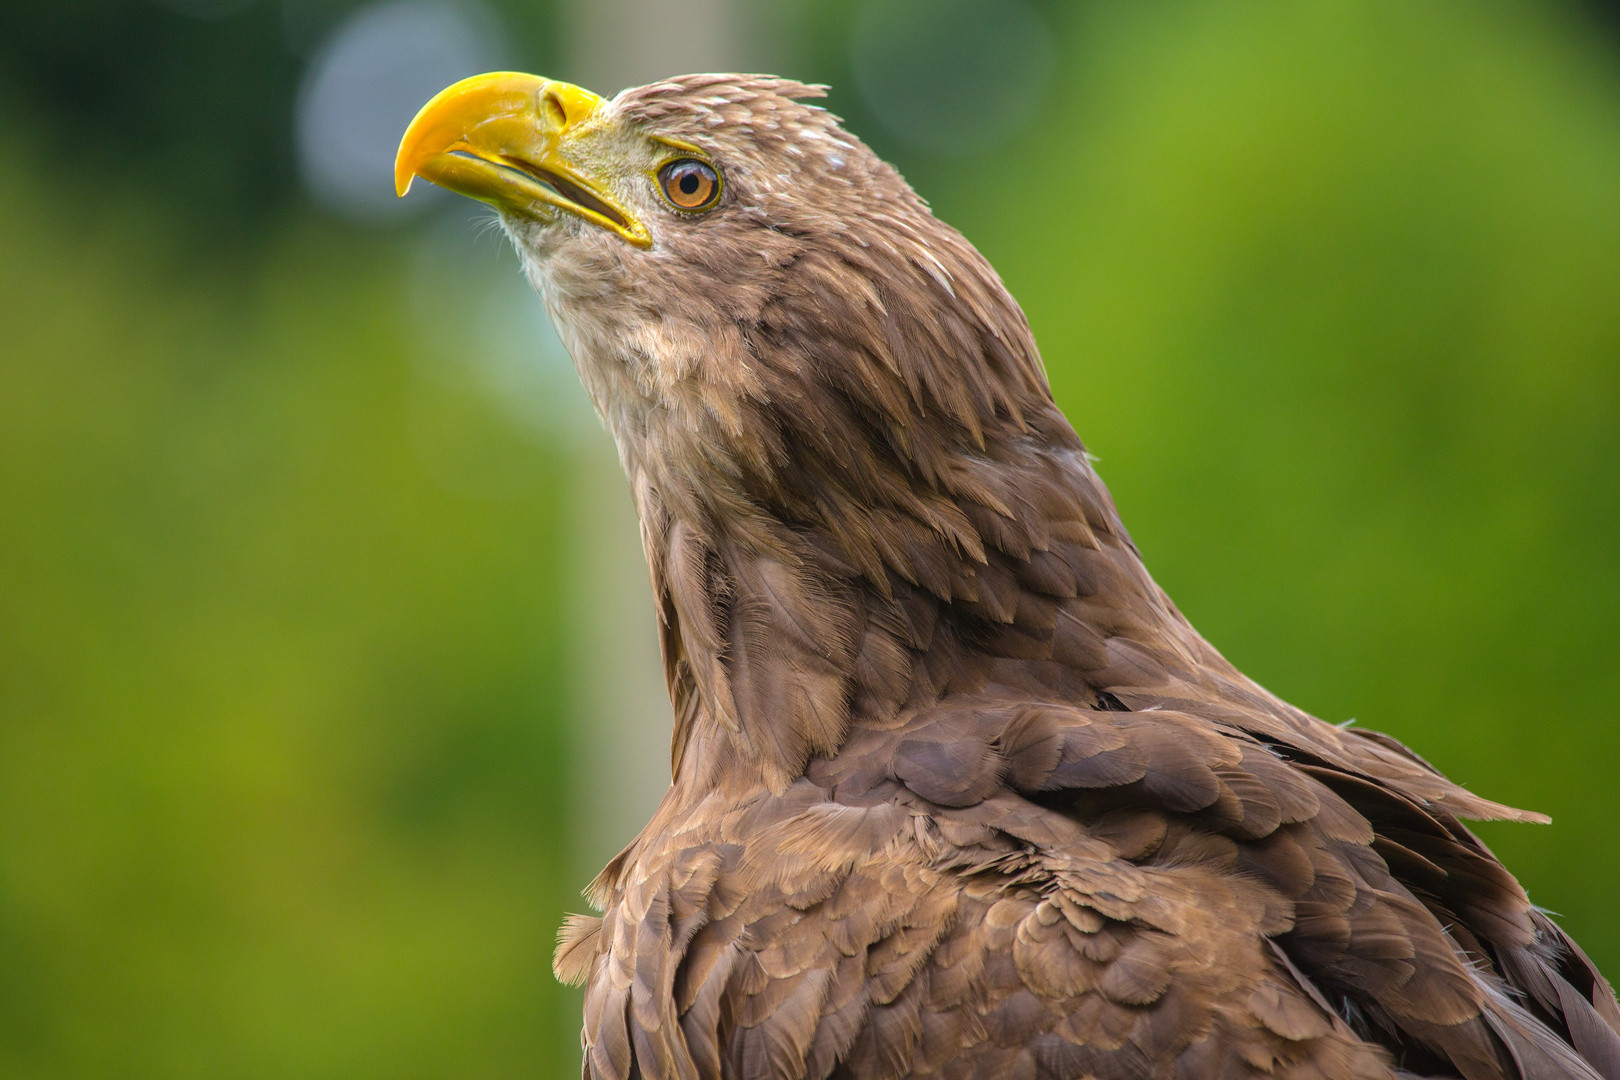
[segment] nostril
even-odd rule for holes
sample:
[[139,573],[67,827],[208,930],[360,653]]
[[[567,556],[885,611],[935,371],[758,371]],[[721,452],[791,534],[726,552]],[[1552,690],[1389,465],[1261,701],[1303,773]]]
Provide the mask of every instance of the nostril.
[[565,128],[568,124],[569,119],[565,105],[558,94],[548,89],[541,94],[540,107],[549,123],[558,130]]

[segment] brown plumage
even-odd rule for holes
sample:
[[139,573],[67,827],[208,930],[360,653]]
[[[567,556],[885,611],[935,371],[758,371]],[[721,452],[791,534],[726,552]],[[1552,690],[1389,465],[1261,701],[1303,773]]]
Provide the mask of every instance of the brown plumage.
[[[984,259],[828,113],[800,102],[821,89],[758,76],[700,75],[631,90],[596,106],[558,153],[652,239],[641,246],[581,215],[503,205],[503,218],[619,446],[640,515],[675,719],[672,785],[652,821],[590,888],[602,917],[574,916],[560,935],[557,976],[585,984],[584,1075],[595,1080],[879,1080],[934,1076],[988,1080],[1209,1080],[1237,1076],[1620,1080],[1620,1010],[1606,981],[1460,820],[1537,818],[1465,792],[1389,736],[1328,725],[1277,699],[1226,663],[1152,581],[1077,437],[1054,404],[1025,318]],[[652,168],[668,153],[698,153],[725,181],[714,209],[690,214],[660,201]]]

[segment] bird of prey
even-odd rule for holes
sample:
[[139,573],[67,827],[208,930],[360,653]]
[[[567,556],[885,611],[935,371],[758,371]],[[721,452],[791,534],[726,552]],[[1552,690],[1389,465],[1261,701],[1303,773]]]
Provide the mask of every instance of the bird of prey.
[[458,82],[427,103],[405,134],[396,166],[401,194],[415,175],[495,206],[618,448],[639,514],[674,718],[671,786],[649,824],[590,887],[600,917],[573,916],[560,934],[556,975],[584,983],[584,1076],[590,1080],[898,1080],[1226,1080],[1240,1077],[1620,1080],[1620,1009],[1605,978],[1461,821],[1539,818],[1468,793],[1390,736],[1313,719],[1245,677],[1204,641],[1150,577],[1079,439],[1053,401],[1027,320],[988,262],[815,99],[825,88],[772,77],[713,73],[671,79],[603,98],[569,84],[508,72]]

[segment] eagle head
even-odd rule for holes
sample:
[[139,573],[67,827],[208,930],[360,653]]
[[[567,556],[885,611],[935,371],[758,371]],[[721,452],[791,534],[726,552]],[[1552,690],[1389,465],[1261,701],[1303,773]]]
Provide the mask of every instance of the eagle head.
[[781,469],[808,451],[860,471],[856,456],[913,457],[924,444],[935,458],[956,447],[980,450],[999,428],[1025,431],[1030,411],[1054,412],[1027,322],[989,265],[961,235],[934,217],[897,171],[841,127],[837,116],[799,99],[821,97],[825,88],[767,76],[704,73],[670,79],[605,98],[572,85],[522,73],[491,73],[455,83],[425,105],[401,141],[395,175],[402,195],[416,175],[494,206],[625,458],[679,487],[665,465],[709,479],[717,468],[751,499],[781,490]]

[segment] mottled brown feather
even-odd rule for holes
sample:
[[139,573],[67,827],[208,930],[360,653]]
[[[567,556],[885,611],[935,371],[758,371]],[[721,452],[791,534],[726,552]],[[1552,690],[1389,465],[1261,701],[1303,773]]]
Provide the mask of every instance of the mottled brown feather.
[[1544,916],[1461,818],[1541,819],[1469,794],[1387,735],[1323,724],[1248,681],[1197,634],[1152,580],[1080,442],[1052,401],[1028,323],[989,265],[831,115],[800,100],[821,89],[767,77],[709,74],[628,90],[605,107],[603,129],[629,147],[687,143],[712,158],[726,183],[717,209],[691,216],[626,188],[655,238],[646,251],[581,221],[505,220],[619,448],[640,515],[675,720],[672,785],[651,823],[592,886],[602,920],[571,919],[556,954],[558,977],[585,980],[586,1078],[1106,1080],[1440,1076],[1474,1080],[1620,1079],[1620,1007],[1592,963]]

